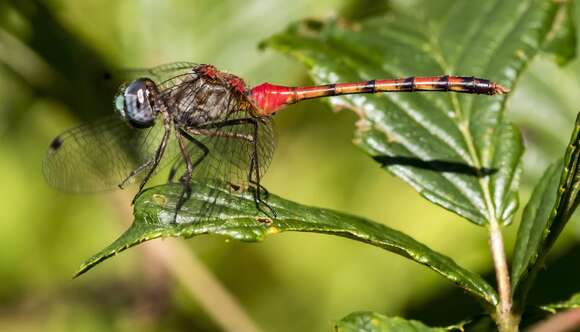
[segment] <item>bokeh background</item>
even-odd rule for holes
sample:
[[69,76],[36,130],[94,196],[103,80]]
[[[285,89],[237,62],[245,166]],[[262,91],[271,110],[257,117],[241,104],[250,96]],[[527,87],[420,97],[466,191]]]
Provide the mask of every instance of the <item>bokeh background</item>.
[[[112,68],[145,67],[178,60],[208,63],[241,76],[252,85],[267,81],[284,85],[310,83],[303,66],[270,50],[259,51],[259,42],[294,21],[305,18],[344,17],[351,20],[387,13],[397,1],[302,0],[288,1],[132,0],[56,0],[38,1],[0,0],[0,331],[219,331],[221,326],[191,290],[183,285],[145,246],[126,251],[78,279],[71,279],[79,264],[116,238],[131,222],[126,210],[134,188],[124,194],[68,195],[49,188],[42,178],[41,165],[47,145],[58,132],[112,111],[112,88],[103,79],[103,74]],[[313,234],[288,233],[274,236],[259,244],[236,243],[214,235],[187,240],[155,240],[161,244],[180,241],[200,264],[198,273],[209,272],[261,331],[329,331],[334,321],[355,310],[368,310],[420,319],[432,324],[449,324],[479,310],[476,304],[432,271],[376,248],[335,237]],[[334,112],[325,104],[315,101],[288,108],[275,117],[278,133],[278,148],[264,184],[272,192],[294,201],[364,216],[405,232],[493,281],[485,231],[427,202],[402,181],[388,174],[351,144],[355,116],[347,111]],[[525,203],[532,185],[547,164],[562,154],[580,104],[580,62],[558,68],[549,57],[540,56],[523,76],[509,104],[509,116],[522,126],[528,148],[521,199]],[[580,268],[580,225],[574,221],[560,240],[549,264],[555,267],[542,274],[532,297],[534,301],[561,300],[579,288],[570,267]],[[511,251],[516,225],[506,228],[506,241]]]

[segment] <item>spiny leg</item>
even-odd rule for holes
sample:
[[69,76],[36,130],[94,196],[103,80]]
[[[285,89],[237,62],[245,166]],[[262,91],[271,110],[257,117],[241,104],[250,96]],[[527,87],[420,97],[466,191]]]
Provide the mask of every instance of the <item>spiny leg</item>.
[[[257,121],[254,119],[250,119],[252,124],[254,132],[253,146],[251,162],[250,171],[248,175],[248,179],[250,183],[255,185],[256,187],[254,199],[255,200],[256,208],[261,212],[269,216],[269,215],[266,211],[262,209],[260,203],[262,203],[271,213],[274,218],[276,218],[277,214],[273,208],[261,198],[261,194],[262,188],[264,188],[266,197],[267,198],[269,194],[267,190],[261,185],[258,149],[258,131],[259,129]],[[254,170],[255,179],[252,179],[252,170]]]
[[[259,127],[256,118],[243,118],[241,119],[236,119],[215,123],[200,127],[200,129],[218,128],[246,124],[252,125],[253,129],[253,137],[250,141],[253,147],[250,165],[250,169],[248,173],[248,182],[256,187],[254,194],[254,199],[257,209],[261,212],[269,216],[271,215],[275,218],[277,215],[273,208],[262,199],[261,194],[262,190],[264,190],[266,198],[268,197],[269,193],[261,184],[258,147],[258,131]],[[261,204],[265,206],[270,212],[270,214],[263,209],[262,210]],[[220,135],[225,136],[225,132]],[[215,135],[221,132],[216,132]]]
[[160,145],[156,151],[153,159],[147,162],[139,167],[130,174],[120,185],[121,186],[125,184],[132,177],[144,169],[144,168],[149,167],[149,169],[147,173],[141,182],[137,193],[133,199],[131,204],[134,204],[137,198],[139,198],[143,191],[144,187],[151,177],[158,165],[163,155],[168,142],[170,131],[170,127],[166,126]]
[[[182,185],[182,191],[179,197],[179,199],[176,205],[173,221],[175,223],[177,218],[177,214],[191,195],[191,182],[193,170],[196,167],[206,158],[209,153],[209,149],[202,143],[181,129],[179,131],[176,136],[186,167],[185,173],[181,176],[180,181]],[[196,161],[192,163],[182,138],[185,138],[204,152]]]
[[169,184],[173,183],[174,178],[178,171],[182,161],[181,158],[177,158],[173,163],[170,169],[167,181]]
[[268,190],[262,185],[254,180],[250,175],[254,173],[254,166],[253,157],[250,165],[250,169],[248,178],[248,182],[258,188],[263,192],[264,196],[264,198],[268,198],[270,194]]
[[131,172],[118,186],[120,189],[124,189],[126,184],[136,175],[140,173],[145,169],[153,164],[154,159],[150,159],[132,171]]

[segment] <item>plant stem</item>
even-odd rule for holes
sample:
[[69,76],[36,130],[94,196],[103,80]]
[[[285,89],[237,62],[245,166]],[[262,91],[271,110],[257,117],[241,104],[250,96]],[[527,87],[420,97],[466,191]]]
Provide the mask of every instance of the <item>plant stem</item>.
[[[500,332],[518,332],[519,318],[512,313],[512,298],[509,271],[500,227],[493,208],[494,204],[491,195],[488,178],[482,178],[480,182],[484,195],[488,210],[489,220],[490,245],[496,274],[500,303],[496,308],[496,312],[494,318]],[[475,148],[474,142],[466,122],[458,124],[465,138],[474,165],[480,169],[482,164],[479,158]],[[456,109],[460,110],[459,103],[455,96],[453,100],[456,106]]]
[[509,270],[506,257],[502,236],[498,222],[493,217],[489,224],[490,240],[490,244],[495,270],[500,302],[496,312],[496,322],[500,331],[503,332],[510,332],[518,330],[518,319],[512,315],[512,301],[510,281]]

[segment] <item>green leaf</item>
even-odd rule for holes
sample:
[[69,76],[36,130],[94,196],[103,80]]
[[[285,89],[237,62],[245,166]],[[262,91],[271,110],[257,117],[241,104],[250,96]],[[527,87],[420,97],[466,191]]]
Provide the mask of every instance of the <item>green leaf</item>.
[[[561,4],[553,1],[535,0],[447,1],[420,1],[406,10],[398,9],[394,14],[357,23],[304,21],[269,39],[262,44],[289,54],[307,65],[316,84],[410,76],[448,74],[481,76],[512,88],[520,73],[546,42]],[[523,150],[519,132],[502,117],[506,97],[472,96],[454,94],[418,93],[413,94],[392,93],[372,96],[360,95],[330,98],[331,105],[353,109],[359,117],[356,144],[393,173],[409,183],[424,197],[480,225],[485,225],[490,219],[508,223],[517,207],[517,190],[519,182],[519,162]]]
[[[534,61],[521,79],[517,90],[511,95],[510,110],[510,117],[518,126],[524,134],[526,143],[526,152],[523,158],[523,181],[526,186],[534,185],[551,162],[561,157],[561,151],[566,147],[569,137],[562,136],[563,132],[571,131],[574,125],[574,120],[578,103],[577,98],[577,92],[580,87],[580,61],[576,60],[570,63],[566,61],[576,49],[576,33],[574,20],[579,18],[580,11],[576,11],[575,18],[572,1],[562,3],[555,21],[562,24],[555,23],[560,29],[552,29],[561,33],[549,33],[556,38],[543,47],[548,52],[555,53],[556,64],[553,56],[545,57],[540,57]],[[558,41],[563,49],[548,47]],[[566,57],[566,47],[571,48]],[[568,65],[562,67],[563,62]]]
[[535,189],[529,202],[524,211],[517,237],[512,268],[512,285],[514,296],[514,302],[521,307],[524,303],[528,291],[544,261],[546,255],[553,245],[580,202],[578,192],[580,188],[580,167],[579,163],[580,153],[580,114],[578,114],[575,127],[563,161],[556,163],[549,167]]
[[532,195],[524,211],[516,242],[512,267],[512,283],[516,285],[526,271],[526,267],[531,264],[530,261],[537,258],[540,248],[544,232],[548,226],[553,207],[557,198],[559,184],[562,171],[562,161],[551,165],[545,172],[543,176],[536,186]]
[[545,310],[552,313],[555,313],[559,311],[573,309],[580,308],[580,293],[576,293],[569,299],[565,301],[541,306],[541,309]]
[[440,332],[449,331],[445,328],[436,328],[430,327],[418,321],[412,320],[408,320],[398,317],[388,317],[378,313],[370,312],[356,312],[350,314],[339,321],[335,327],[336,332],[358,332],[362,331],[367,332]]
[[[268,199],[268,204],[274,208],[277,214],[275,220],[264,218],[257,210],[251,193],[245,192],[241,193],[233,192],[216,183],[205,183],[194,183],[193,195],[185,204],[173,223],[175,204],[182,190],[181,185],[168,185],[155,187],[146,191],[136,200],[134,212],[135,220],[131,227],[116,241],[82,265],[77,275],[82,274],[104,260],[134,245],[156,238],[173,236],[187,238],[203,234],[219,234],[233,239],[250,242],[262,241],[267,236],[287,231],[312,232],[341,236],[376,246],[395,253],[431,268],[486,303],[496,305],[497,295],[491,286],[478,275],[459,266],[450,258],[436,252],[405,234],[382,225],[357,217],[329,210],[304,206],[272,195]],[[199,211],[207,211],[208,206],[218,208],[220,213],[211,213],[212,217],[198,216]]]
[[552,29],[549,34],[544,45],[544,51],[554,55],[556,62],[560,65],[565,65],[576,56],[576,49],[577,45],[576,34],[576,29],[574,15],[574,7],[571,1],[563,1],[560,6],[556,15]]

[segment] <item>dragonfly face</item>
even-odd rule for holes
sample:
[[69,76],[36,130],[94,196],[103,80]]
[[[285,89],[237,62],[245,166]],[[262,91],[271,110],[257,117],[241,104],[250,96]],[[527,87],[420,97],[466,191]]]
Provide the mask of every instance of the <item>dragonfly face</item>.
[[121,90],[115,98],[115,109],[121,116],[123,120],[127,122],[132,126],[136,128],[148,128],[153,126],[161,105],[157,105],[160,101],[157,87],[153,81],[147,78],[140,78],[135,80]]

